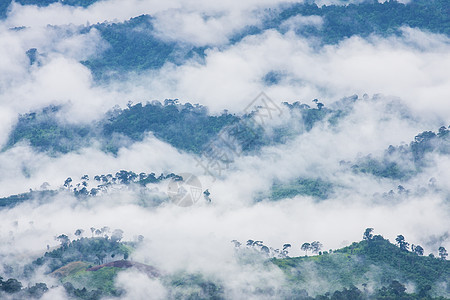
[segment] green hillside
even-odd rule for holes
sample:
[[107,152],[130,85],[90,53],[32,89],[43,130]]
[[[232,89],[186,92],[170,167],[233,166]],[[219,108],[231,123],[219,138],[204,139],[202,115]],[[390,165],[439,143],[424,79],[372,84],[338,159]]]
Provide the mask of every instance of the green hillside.
[[[378,235],[374,236],[369,228],[363,241],[354,243],[341,249],[319,252],[322,243],[316,242],[317,248],[308,248],[319,255],[295,257],[288,257],[286,250],[290,245],[284,245],[282,253],[275,249],[278,258],[270,258],[270,249],[259,241],[248,241],[246,247],[235,241],[236,250],[266,258],[253,260],[252,264],[274,265],[281,269],[285,275],[286,282],[277,292],[268,288],[267,293],[278,293],[284,299],[314,300],[339,299],[447,299],[450,295],[450,262],[446,260],[447,252],[443,247],[439,249],[439,259],[432,255],[424,256],[422,247],[418,245],[411,245],[412,252],[408,251],[409,245],[400,234],[396,239],[398,246]],[[226,294],[226,285],[198,273],[177,272],[169,273],[135,261],[128,261],[128,254],[136,244],[117,241],[121,237],[115,231],[108,237],[109,228],[93,229],[92,234],[106,236],[102,237],[85,238],[69,241],[65,235],[60,235],[61,247],[47,253],[25,269],[25,276],[31,277],[37,266],[47,265],[50,271],[47,276],[56,277],[69,295],[75,299],[99,299],[105,296],[116,297],[122,296],[124,292],[113,283],[118,273],[131,267],[152,277],[157,277],[168,291],[170,299],[224,299]],[[41,297],[48,290],[45,284],[38,283],[33,287],[23,288],[22,283],[13,278],[6,280],[1,279],[0,287],[7,293],[17,295],[31,295],[36,298]],[[109,262],[103,263],[106,258]]]
[[326,251],[320,253],[320,255],[277,259],[271,261],[283,270],[286,275],[290,286],[294,289],[304,289],[310,293],[319,291],[332,293],[337,290],[348,289],[356,286],[363,290],[369,288],[380,291],[384,287],[389,287],[395,280],[404,285],[413,285],[416,289],[407,293],[415,292],[416,296],[432,296],[443,295],[450,296],[450,262],[444,259],[424,256],[401,249],[380,236],[376,236],[371,239],[353,243],[347,247],[330,252]]

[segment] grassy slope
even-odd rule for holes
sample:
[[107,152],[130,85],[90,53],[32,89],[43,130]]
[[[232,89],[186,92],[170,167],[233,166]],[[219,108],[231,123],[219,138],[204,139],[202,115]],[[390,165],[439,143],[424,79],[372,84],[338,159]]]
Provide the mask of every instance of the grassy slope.
[[80,271],[87,270],[85,269],[89,268],[90,264],[85,262],[80,261],[76,261],[68,264],[58,269],[51,273],[54,276],[62,278],[73,275]]
[[99,289],[107,294],[111,293],[114,289],[114,280],[117,274],[124,269],[120,268],[112,267],[105,267],[95,271],[88,271],[84,268],[81,269],[69,274],[68,276],[61,278],[61,282],[64,283],[68,282],[72,283],[74,287],[80,289],[85,288],[88,290],[92,290]]

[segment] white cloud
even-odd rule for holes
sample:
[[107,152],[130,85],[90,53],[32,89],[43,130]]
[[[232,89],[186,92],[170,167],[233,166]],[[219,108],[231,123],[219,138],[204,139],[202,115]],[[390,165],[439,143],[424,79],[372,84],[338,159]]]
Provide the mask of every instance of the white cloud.
[[311,15],[313,16],[306,16],[298,15],[285,20],[279,27],[285,30],[293,30],[301,28],[307,26],[321,27],[323,24],[323,18],[319,16]]
[[[122,169],[138,172],[194,172],[211,192],[212,205],[203,204],[185,209],[169,204],[154,208],[138,207],[139,195],[124,191],[83,202],[62,193],[48,203],[27,202],[14,208],[0,210],[1,240],[0,255],[9,261],[27,262],[41,254],[47,244],[55,246],[54,236],[63,232],[70,234],[78,228],[109,226],[124,229],[127,239],[142,233],[146,241],[133,258],[170,272],[182,269],[206,274],[224,283],[227,295],[234,296],[244,292],[249,297],[254,296],[250,287],[268,283],[275,289],[285,281],[278,269],[260,270],[253,266],[242,266],[237,263],[231,240],[260,239],[270,246],[279,247],[286,242],[293,244],[292,255],[300,255],[300,243],[320,239],[327,249],[340,247],[360,238],[365,227],[372,227],[393,241],[399,233],[412,242],[424,244],[427,252],[435,251],[435,244],[426,244],[434,237],[445,237],[449,227],[448,188],[450,164],[448,158],[434,154],[427,157],[432,163],[420,175],[406,182],[356,175],[338,164],[342,159],[351,161],[366,154],[381,155],[388,145],[411,141],[416,134],[424,130],[435,130],[449,120],[448,92],[450,85],[450,51],[447,37],[404,27],[402,36],[384,38],[373,36],[367,39],[352,37],[337,44],[322,47],[289,31],[284,34],[271,30],[246,38],[237,44],[224,46],[230,35],[246,25],[258,23],[262,8],[279,1],[171,1],[161,2],[112,0],[100,2],[86,9],[67,7],[57,4],[44,8],[16,5],[0,29],[0,96],[0,144],[4,145],[19,113],[24,113],[52,104],[65,104],[61,119],[66,122],[89,122],[99,118],[114,105],[156,99],[174,98],[206,105],[216,112],[226,109],[239,113],[263,90],[277,102],[298,100],[307,104],[315,97],[329,106],[347,94],[383,94],[376,97],[356,102],[352,112],[335,127],[321,125],[283,145],[267,147],[257,154],[238,158],[224,176],[215,182],[203,174],[192,155],[181,152],[151,136],[113,156],[100,151],[97,145],[72,153],[55,157],[35,152],[25,143],[0,153],[0,173],[1,197],[38,188],[46,180],[54,189],[68,177],[113,173]],[[212,44],[221,46],[207,50],[204,64],[193,60],[181,65],[166,64],[161,70],[130,74],[127,80],[97,86],[88,68],[78,62],[106,48],[95,29],[83,35],[77,33],[77,25],[116,19],[122,21],[142,13],[150,13],[156,17],[155,26],[159,36],[196,45]],[[299,177],[321,177],[334,183],[337,191],[329,200],[318,202],[308,197],[254,203],[256,193],[268,191],[274,179],[286,181]],[[117,284],[129,291],[125,297],[136,300],[151,292],[155,299],[166,297],[167,293],[160,281],[126,271],[119,276]],[[390,202],[377,199],[373,194],[386,192],[402,183],[413,189],[426,186],[430,177],[436,177],[439,189]],[[285,26],[320,25],[322,19],[314,17],[294,17]],[[271,70],[282,74],[278,83],[266,87],[262,79]],[[25,52],[31,48],[38,48],[40,64],[30,65]],[[63,289],[53,289],[45,296],[49,299],[63,297]],[[7,26],[31,26],[19,31],[7,30]],[[76,24],[62,28],[45,27],[49,24]],[[292,125],[297,119],[286,119],[280,120]],[[135,290],[133,280],[138,280],[140,288]],[[443,245],[449,248],[449,241],[444,238]]]
[[120,272],[116,281],[116,285],[120,288],[125,289],[126,293],[122,299],[139,300],[143,300],[147,299],[152,300],[163,299],[167,299],[167,292],[165,287],[156,279],[151,279],[145,274],[134,271]]

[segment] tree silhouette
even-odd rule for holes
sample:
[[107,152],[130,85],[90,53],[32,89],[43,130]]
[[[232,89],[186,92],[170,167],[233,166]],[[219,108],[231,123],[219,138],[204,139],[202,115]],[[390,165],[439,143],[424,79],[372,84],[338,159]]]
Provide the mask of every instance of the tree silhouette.
[[64,248],[67,248],[70,242],[70,241],[67,235],[63,234],[60,235],[55,238],[62,244],[60,245]]
[[268,247],[264,245],[263,244],[260,250],[262,252],[267,255],[269,255],[270,251]]
[[76,235],[74,236],[80,237],[84,231],[83,229],[77,229],[74,234]]
[[424,249],[419,245],[411,245],[411,251],[415,253],[420,256],[422,256],[424,252]]
[[308,250],[312,249],[311,248],[311,244],[306,242],[307,243],[303,243],[301,247],[301,250],[305,251],[306,255],[305,253],[306,257],[307,255]]
[[372,228],[366,228],[364,233],[363,235],[363,239],[369,241],[371,241],[373,238],[373,233],[374,229]]
[[403,235],[398,235],[396,239],[395,239],[397,243],[397,244],[401,250],[403,250],[407,251],[409,246],[409,243],[405,241],[405,239]]
[[291,246],[292,245],[287,243],[283,245],[282,249],[281,254],[283,257],[287,257],[288,255],[288,251],[287,249],[291,247]]
[[69,189],[72,187],[71,182],[72,182],[72,178],[70,177],[69,177],[65,180],[64,184],[64,188],[65,186],[68,190]]
[[438,250],[439,256],[441,259],[446,260],[446,258],[448,255],[448,254],[445,248],[441,246]]
[[318,241],[313,241],[310,246],[312,251],[312,252],[317,254],[322,248],[323,245]]

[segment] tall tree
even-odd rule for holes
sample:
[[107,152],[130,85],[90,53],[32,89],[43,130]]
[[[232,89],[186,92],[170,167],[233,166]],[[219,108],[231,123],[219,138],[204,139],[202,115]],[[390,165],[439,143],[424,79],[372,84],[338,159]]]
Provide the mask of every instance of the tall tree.
[[67,235],[63,234],[60,235],[55,238],[62,244],[60,245],[64,248],[67,248],[70,242],[70,241]]
[[447,251],[446,250],[442,245],[438,250],[439,256],[441,259],[446,260],[446,259],[448,255]]
[[409,247],[409,243],[407,242],[406,241],[403,235],[398,235],[396,239],[397,244],[401,250],[403,250],[407,251]]
[[419,245],[413,246],[415,245],[411,245],[411,250],[415,253],[420,256],[422,256],[424,252],[424,249]]
[[65,186],[68,190],[69,189],[72,187],[71,182],[72,182],[72,178],[70,177],[69,177],[65,180],[64,184],[64,188]]
[[311,244],[311,248],[312,252],[317,254],[322,248],[323,245],[318,241],[313,241]]
[[287,257],[288,254],[288,250],[287,249],[291,247],[291,246],[292,245],[287,243],[283,245],[281,254],[285,257]]
[[77,229],[74,234],[75,234],[75,236],[79,237],[83,234],[84,230],[82,229]]
[[366,228],[364,233],[363,235],[363,239],[369,241],[371,241],[373,238],[373,233],[374,229],[372,228]]
[[301,250],[305,251],[305,255],[307,256],[308,249],[309,251],[311,248],[311,244],[306,242],[302,244],[301,249]]

